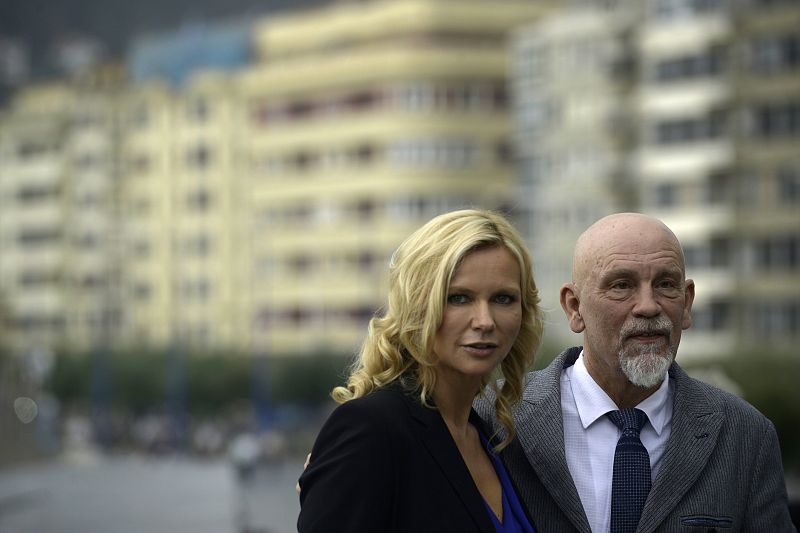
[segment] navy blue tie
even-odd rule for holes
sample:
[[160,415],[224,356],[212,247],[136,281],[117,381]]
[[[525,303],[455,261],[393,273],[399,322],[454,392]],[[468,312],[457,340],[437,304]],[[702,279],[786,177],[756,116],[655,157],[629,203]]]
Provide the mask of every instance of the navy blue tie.
[[608,417],[622,432],[616,447],[614,459],[612,485],[610,533],[632,533],[636,531],[644,505],[651,487],[651,473],[649,455],[640,438],[640,431],[647,420],[647,416],[642,410],[630,408],[607,413]]

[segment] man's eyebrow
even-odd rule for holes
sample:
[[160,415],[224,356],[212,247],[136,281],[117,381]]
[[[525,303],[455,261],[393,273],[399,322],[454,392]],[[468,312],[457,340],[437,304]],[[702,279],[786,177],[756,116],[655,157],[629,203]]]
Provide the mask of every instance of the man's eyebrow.
[[[615,268],[606,272],[602,273],[599,279],[604,282],[619,278],[638,278],[639,274],[636,270],[625,268]],[[667,276],[679,278],[683,277],[683,271],[678,267],[665,267],[656,271],[655,278]]]

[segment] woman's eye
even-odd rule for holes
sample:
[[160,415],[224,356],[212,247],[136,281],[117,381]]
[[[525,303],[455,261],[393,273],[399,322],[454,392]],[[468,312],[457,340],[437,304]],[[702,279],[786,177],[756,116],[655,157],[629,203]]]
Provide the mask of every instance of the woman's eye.
[[461,294],[453,294],[448,296],[447,301],[449,304],[453,304],[457,305],[467,303],[468,301],[468,296]]
[[499,295],[494,299],[497,303],[506,305],[509,304],[514,303],[516,300],[515,296],[503,294],[505,295]]

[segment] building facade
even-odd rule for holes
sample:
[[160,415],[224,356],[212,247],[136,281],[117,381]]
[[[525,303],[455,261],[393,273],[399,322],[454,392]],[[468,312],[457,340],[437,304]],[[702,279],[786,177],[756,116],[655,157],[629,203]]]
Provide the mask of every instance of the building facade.
[[[684,247],[688,275],[697,282],[692,329],[682,341],[681,358],[701,363],[741,351],[771,349],[788,354],[800,335],[800,265],[798,261],[800,221],[797,196],[800,143],[800,34],[797,29],[800,10],[796,2],[749,0],[651,0],[647,2],[605,2],[559,14],[516,32],[514,56],[519,68],[513,79],[520,88],[514,96],[522,159],[522,180],[529,190],[522,196],[531,200],[530,230],[534,253],[539,256],[538,278],[551,294],[555,333],[570,337],[555,299],[557,285],[569,278],[568,248],[582,229],[609,211],[634,210],[658,216],[674,229]],[[558,73],[547,64],[550,59],[562,67],[570,63],[568,50],[581,47],[593,34],[579,21],[604,18],[602,33],[621,53],[597,71],[611,91],[584,79],[590,67],[573,68],[560,89]],[[592,134],[605,141],[593,145],[609,161],[616,161],[612,172],[598,159],[578,172],[580,183],[559,174],[576,160]],[[601,108],[607,101],[615,111],[577,120],[578,135],[566,136],[571,100],[586,108]],[[583,57],[599,55],[604,47],[596,43]],[[541,122],[541,138],[532,134]]]
[[607,2],[577,4],[546,17],[532,25],[523,26],[514,32],[510,52],[512,59],[512,95],[516,150],[519,166],[518,223],[528,239],[534,258],[534,271],[547,319],[546,338],[557,344],[573,341],[559,303],[559,289],[570,277],[574,241],[592,222],[610,213],[632,209],[636,204],[630,165],[630,154],[635,145],[637,110],[633,97],[635,87],[636,29],[642,15],[636,4]]
[[253,343],[258,349],[274,354],[305,352],[353,353],[366,332],[366,323],[385,303],[387,265],[392,252],[402,239],[432,216],[451,209],[474,206],[493,208],[509,206],[515,177],[511,154],[507,85],[508,75],[507,32],[517,23],[537,17],[543,9],[539,3],[429,0],[389,1],[346,3],[270,19],[256,31],[260,65],[241,75],[241,97],[247,111],[246,134],[253,217]]
[[685,352],[699,359],[742,350],[761,350],[765,344],[787,353],[800,336],[800,213],[797,200],[798,168],[797,152],[800,147],[800,34],[797,30],[800,12],[796,2],[720,2],[652,2],[642,34],[641,143],[639,154],[642,208],[663,218],[678,233],[684,244],[688,270],[698,283],[692,335],[687,335]]

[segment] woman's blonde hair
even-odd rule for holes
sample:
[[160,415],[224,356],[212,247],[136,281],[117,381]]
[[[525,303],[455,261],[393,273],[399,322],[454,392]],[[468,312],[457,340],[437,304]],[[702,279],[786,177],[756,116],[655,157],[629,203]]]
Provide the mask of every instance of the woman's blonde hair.
[[436,356],[432,349],[436,333],[441,325],[451,278],[465,256],[476,249],[502,245],[515,256],[519,264],[522,314],[520,332],[511,349],[500,365],[503,379],[499,389],[495,378],[486,376],[483,386],[489,383],[497,390],[495,405],[497,418],[507,431],[507,437],[495,448],[500,449],[515,437],[511,408],[521,397],[525,374],[531,366],[543,332],[543,321],[539,303],[538,290],[533,279],[531,258],[521,237],[505,217],[495,212],[483,210],[459,210],[435,217],[407,238],[394,253],[390,261],[388,305],[383,316],[375,316],[370,320],[367,337],[353,366],[346,387],[336,387],[331,396],[340,403],[363,396],[377,388],[399,379],[407,389],[418,390],[422,403],[428,405],[436,384]]

